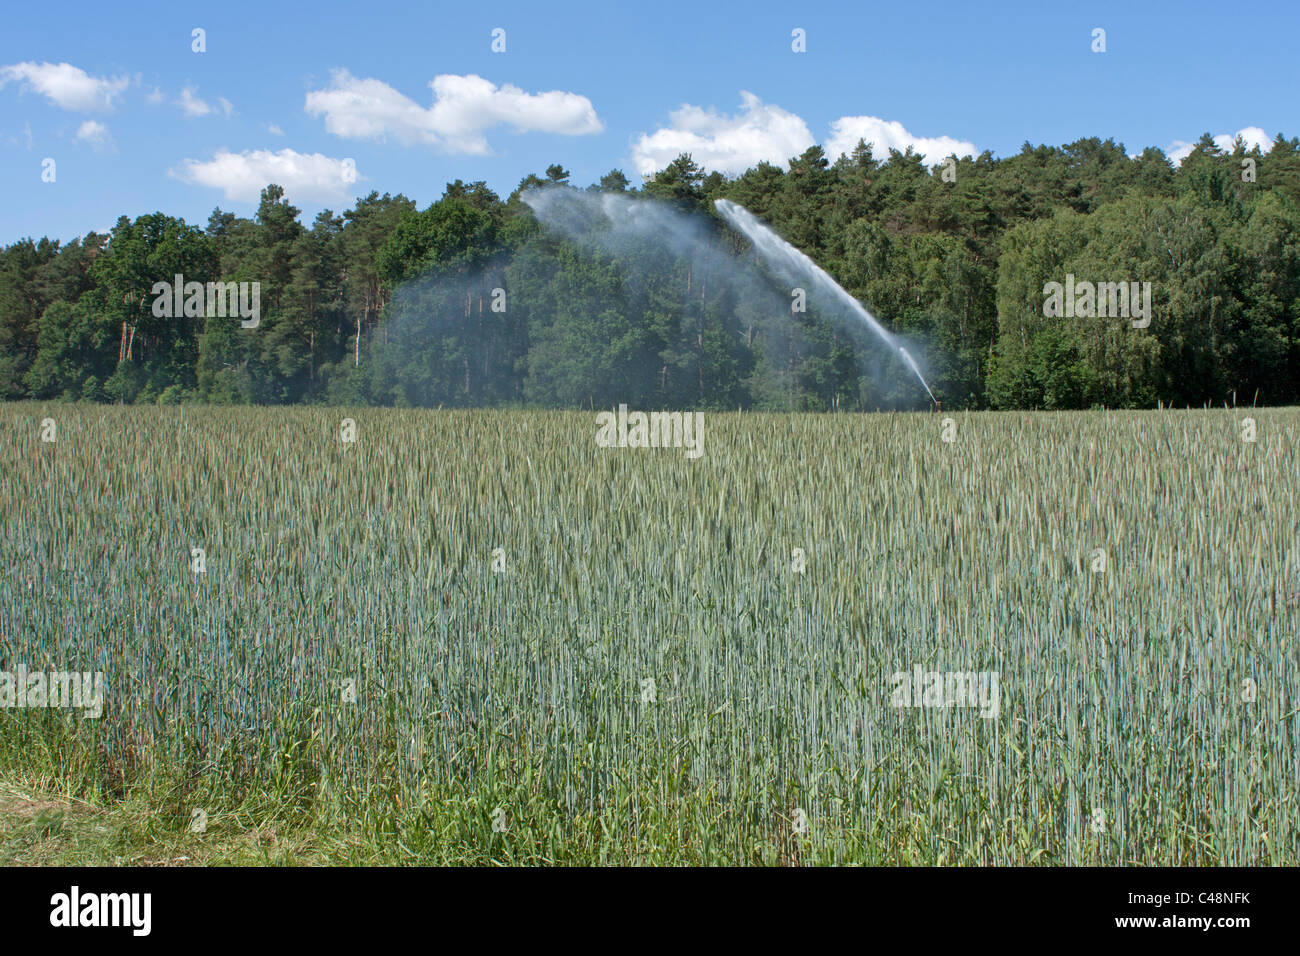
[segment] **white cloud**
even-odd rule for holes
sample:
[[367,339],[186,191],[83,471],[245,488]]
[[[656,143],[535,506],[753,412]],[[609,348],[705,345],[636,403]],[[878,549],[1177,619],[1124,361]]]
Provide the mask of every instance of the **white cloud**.
[[569,135],[599,134],[604,128],[588,98],[561,90],[530,94],[510,84],[499,86],[477,75],[438,75],[430,83],[434,103],[427,109],[380,80],[353,77],[346,69],[333,70],[329,88],[307,93],[305,109],[310,116],[324,115],[326,131],[346,139],[394,139],[404,144],[426,144],[454,153],[485,155],[492,151],[483,133],[501,124],[520,132],[542,132]]
[[266,128],[272,135],[281,136],[285,135],[283,129],[275,123],[269,123]]
[[[1246,127],[1238,131],[1236,135],[1241,137],[1247,150],[1251,149],[1257,145],[1262,152],[1267,152],[1271,150],[1273,139],[1262,129],[1258,127]],[[1230,140],[1225,148],[1231,148],[1233,144]],[[1220,141],[1216,137],[1216,142]]]
[[[1260,127],[1246,127],[1233,134],[1219,134],[1212,137],[1215,144],[1222,150],[1229,153],[1233,151],[1236,137],[1241,136],[1247,152],[1257,145],[1264,154],[1271,150],[1272,138]],[[1195,143],[1175,139],[1166,152],[1171,161],[1177,165],[1193,151]]]
[[[215,112],[215,108],[206,101],[197,96],[197,87],[188,86],[183,89],[179,98],[173,104],[179,106],[188,118],[195,118],[205,116]],[[233,114],[234,110],[233,104],[224,97],[217,97],[216,101],[221,112],[228,118]]]
[[88,119],[81,124],[76,134],[77,139],[88,143],[97,148],[107,146],[112,143],[112,139],[106,126],[98,121]]
[[45,96],[62,109],[83,112],[106,112],[111,110],[115,101],[130,83],[127,77],[95,77],[66,62],[60,64],[25,62],[0,67],[0,88],[12,81],[22,82],[24,87]]
[[224,190],[226,199],[233,201],[258,202],[262,188],[271,183],[280,184],[291,199],[299,201],[331,201],[349,198],[352,186],[359,178],[352,160],[331,158],[319,153],[305,154],[286,148],[276,152],[265,150],[247,150],[237,154],[223,148],[209,161],[187,159],[167,173],[172,177],[190,183]]
[[197,91],[195,87],[185,87],[175,104],[181,107],[187,117],[195,118],[207,115],[212,111],[212,107],[206,102],[195,95]]
[[904,153],[909,146],[923,157],[927,165],[934,165],[951,155],[976,157],[977,153],[975,144],[947,136],[919,137],[908,131],[901,123],[870,116],[844,116],[832,122],[830,136],[826,144],[827,158],[833,161],[842,155],[851,153],[861,139],[872,145],[873,155],[878,159],[886,159],[890,148]]
[[670,114],[670,126],[639,136],[632,145],[632,160],[638,172],[644,176],[664,168],[681,153],[688,153],[704,168],[730,174],[738,174],[761,161],[784,165],[788,159],[801,153],[814,143],[812,134],[802,118],[777,106],[765,104],[754,94],[742,90],[741,112],[736,115],[728,115],[686,104]]
[[[642,176],[661,170],[681,153],[688,153],[704,168],[734,175],[765,161],[784,166],[789,158],[800,154],[815,142],[804,119],[775,105],[766,104],[749,92],[742,91],[741,112],[730,116],[687,104],[670,114],[670,125],[649,134],[641,134],[632,145],[632,159]],[[974,144],[946,136],[918,138],[897,122],[870,116],[846,116],[833,121],[824,148],[830,161],[852,151],[861,138],[872,144],[876,157],[886,157],[890,148],[905,151],[909,145],[932,165],[950,154],[976,156]]]
[[160,104],[165,100],[165,96],[159,87],[155,87],[151,93],[147,94],[146,98],[149,103],[155,105]]

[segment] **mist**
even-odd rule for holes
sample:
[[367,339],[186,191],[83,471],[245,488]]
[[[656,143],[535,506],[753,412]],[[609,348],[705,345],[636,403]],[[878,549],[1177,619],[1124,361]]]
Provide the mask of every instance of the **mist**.
[[[682,208],[671,201],[557,185],[527,190],[519,195],[537,225],[508,233],[493,229],[486,216],[455,205],[418,214],[435,216],[410,235],[434,238],[423,254],[426,265],[394,286],[383,318],[354,368],[340,368],[335,398],[417,407],[508,406],[566,408],[705,409],[820,410],[924,407],[925,394],[899,356],[892,332],[872,334],[858,316],[863,309],[828,277],[797,276],[788,263],[759,257],[750,238],[708,211]],[[475,241],[441,246],[440,223],[478,214],[484,221]],[[795,288],[804,288],[805,311],[792,310]]]
[[[853,342],[858,370],[873,385],[877,403],[894,404],[883,399],[885,387],[911,371],[919,381],[918,400],[930,393],[917,346],[884,326],[809,258],[784,241],[743,207],[722,199],[715,205],[736,231],[725,230],[717,218],[701,213],[686,213],[667,201],[609,193],[585,193],[562,185],[528,190],[519,197],[532,209],[538,221],[587,252],[598,252],[622,260],[630,283],[642,282],[664,265],[661,253],[691,263],[700,282],[727,289],[732,294],[747,337],[774,353],[804,352],[809,346],[804,327],[791,307],[794,288],[805,289],[807,317],[831,322]],[[761,254],[751,229],[756,223],[775,242]]]

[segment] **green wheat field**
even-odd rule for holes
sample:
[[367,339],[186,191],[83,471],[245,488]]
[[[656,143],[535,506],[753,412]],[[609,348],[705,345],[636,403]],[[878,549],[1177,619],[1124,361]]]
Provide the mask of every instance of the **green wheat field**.
[[[691,461],[681,449],[597,448],[594,413],[31,405],[0,408],[0,669],[100,671],[106,684],[102,717],[52,707],[0,709],[0,778],[74,799],[111,819],[116,806],[148,806],[134,824],[195,860],[203,844],[269,828],[309,835],[312,859],[325,862],[580,864],[1296,864],[1300,857],[1300,411],[1291,409],[1051,413],[953,413],[946,442],[941,414],[704,414],[703,457]],[[996,719],[966,707],[893,707],[891,675],[914,670],[996,672],[1002,697]],[[343,419],[355,420],[356,442],[342,441]]]

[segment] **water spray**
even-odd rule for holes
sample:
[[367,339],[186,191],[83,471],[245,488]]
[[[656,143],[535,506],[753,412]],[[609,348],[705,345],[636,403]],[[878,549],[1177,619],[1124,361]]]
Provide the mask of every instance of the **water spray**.
[[911,355],[879,321],[810,258],[784,240],[745,208],[729,200],[719,199],[714,201],[715,208],[735,228],[749,238],[760,255],[770,264],[791,276],[803,274],[811,278],[865,323],[892,349],[897,348],[937,407],[938,403]]
[[905,347],[900,346],[899,350],[906,362],[915,373],[934,404],[939,407],[939,403],[923,377],[915,361]]

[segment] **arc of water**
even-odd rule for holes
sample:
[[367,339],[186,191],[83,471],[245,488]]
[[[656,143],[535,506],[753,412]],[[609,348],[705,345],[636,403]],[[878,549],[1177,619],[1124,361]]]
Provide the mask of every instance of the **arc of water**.
[[936,401],[915,360],[888,330],[875,317],[810,258],[784,240],[743,206],[726,199],[718,199],[713,203],[721,215],[735,228],[751,240],[759,254],[770,264],[792,278],[804,275],[809,277],[859,318],[892,349],[897,348],[932,400]]

